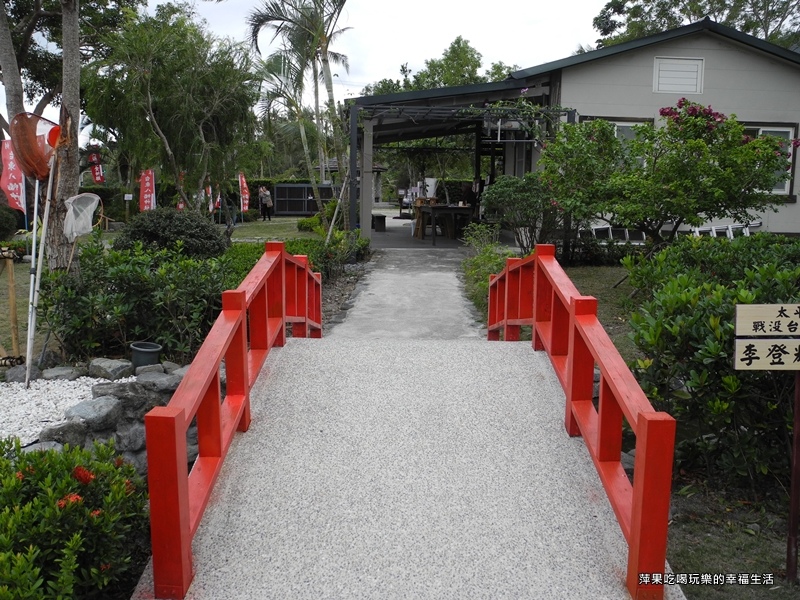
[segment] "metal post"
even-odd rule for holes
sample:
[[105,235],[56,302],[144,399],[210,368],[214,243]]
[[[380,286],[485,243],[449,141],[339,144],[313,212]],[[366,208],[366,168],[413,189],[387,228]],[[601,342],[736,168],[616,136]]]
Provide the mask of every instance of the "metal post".
[[[350,108],[350,186],[349,209],[349,222],[351,231],[355,228],[357,212],[356,207],[358,192],[358,164],[357,160],[358,148],[358,107],[353,103]],[[360,226],[365,227],[364,222]],[[365,225],[369,228],[369,223]]]
[[800,522],[800,371],[796,371],[795,380],[793,438],[793,444],[790,492],[790,500],[787,543],[787,580],[791,583],[797,583],[798,553],[798,526]]

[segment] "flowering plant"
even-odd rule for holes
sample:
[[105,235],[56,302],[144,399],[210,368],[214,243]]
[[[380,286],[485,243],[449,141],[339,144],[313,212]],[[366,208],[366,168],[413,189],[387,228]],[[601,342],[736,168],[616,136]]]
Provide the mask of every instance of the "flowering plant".
[[132,467],[115,454],[113,444],[96,443],[93,450],[68,447],[62,450],[23,452],[18,439],[0,440],[0,572],[0,598],[112,598],[121,592],[127,581],[138,574],[132,569],[134,553],[148,550],[148,519],[144,483]]

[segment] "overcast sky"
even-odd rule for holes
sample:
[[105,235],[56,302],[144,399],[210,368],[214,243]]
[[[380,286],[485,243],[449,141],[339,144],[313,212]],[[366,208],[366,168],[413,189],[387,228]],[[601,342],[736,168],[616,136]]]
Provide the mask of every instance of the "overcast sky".
[[[407,63],[413,74],[424,68],[425,60],[439,58],[459,34],[482,55],[481,75],[495,61],[526,68],[571,56],[580,45],[593,45],[599,36],[592,26],[592,21],[608,0],[566,0],[534,3],[530,0],[462,0],[458,2],[442,0],[347,0],[339,26],[351,28],[342,34],[332,49],[349,57],[349,75],[341,68],[336,69],[340,85],[335,92],[337,100],[359,95],[364,86],[384,78],[400,79],[400,65]],[[259,0],[227,0],[218,3],[197,1],[197,11],[207,22],[209,30],[217,35],[245,40],[245,21],[248,14],[260,4]],[[261,34],[261,51],[269,54],[269,36]]]

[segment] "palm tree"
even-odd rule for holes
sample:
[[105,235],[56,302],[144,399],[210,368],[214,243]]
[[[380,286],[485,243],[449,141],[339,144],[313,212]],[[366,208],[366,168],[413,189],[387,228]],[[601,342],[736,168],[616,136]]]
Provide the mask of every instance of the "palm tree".
[[289,115],[293,117],[301,138],[308,175],[323,225],[327,230],[328,224],[313,168],[311,155],[305,123],[306,116],[302,108],[303,82],[303,73],[290,49],[285,49],[272,55],[266,60],[260,63],[258,71],[265,89],[259,104],[262,118],[268,116],[276,104],[283,105]]
[[[346,0],[264,0],[259,8],[253,11],[248,18],[251,44],[258,50],[257,38],[263,28],[273,29],[273,41],[280,36],[296,60],[296,66],[302,79],[310,66],[314,75],[316,110],[318,126],[320,126],[318,94],[316,90],[319,66],[328,96],[327,111],[333,134],[334,149],[340,169],[346,164],[344,159],[342,127],[336,114],[336,108],[333,90],[333,78],[330,66],[331,62],[338,63],[348,68],[346,56],[330,51],[332,42],[348,28],[339,29],[337,25]],[[345,226],[348,227],[347,212],[345,210]]]

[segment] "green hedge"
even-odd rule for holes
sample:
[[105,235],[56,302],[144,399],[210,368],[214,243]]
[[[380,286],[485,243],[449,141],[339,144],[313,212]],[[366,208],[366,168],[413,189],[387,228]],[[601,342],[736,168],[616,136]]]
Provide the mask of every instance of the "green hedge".
[[644,355],[633,367],[642,387],[657,408],[669,411],[679,423],[679,459],[685,465],[706,470],[710,478],[724,481],[727,485],[748,484],[754,489],[788,484],[794,375],[785,371],[738,371],[734,369],[734,325],[736,304],[762,304],[800,303],[800,240],[766,234],[732,239],[686,237],[649,259],[644,257],[624,259],[632,282],[644,300],[631,319],[634,341]]

